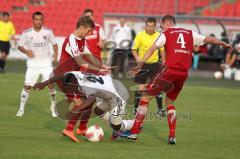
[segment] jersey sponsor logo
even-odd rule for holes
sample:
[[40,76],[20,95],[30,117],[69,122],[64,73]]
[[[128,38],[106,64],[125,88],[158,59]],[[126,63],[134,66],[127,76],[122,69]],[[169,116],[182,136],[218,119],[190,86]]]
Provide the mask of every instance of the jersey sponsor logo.
[[186,54],[190,54],[192,53],[188,50],[176,49],[175,48],[175,53],[181,53]]
[[183,33],[190,34],[190,32],[186,30],[174,30],[169,32],[171,33],[169,34],[178,33]]
[[36,47],[45,47],[47,44],[43,42],[41,43],[34,43],[33,46]]

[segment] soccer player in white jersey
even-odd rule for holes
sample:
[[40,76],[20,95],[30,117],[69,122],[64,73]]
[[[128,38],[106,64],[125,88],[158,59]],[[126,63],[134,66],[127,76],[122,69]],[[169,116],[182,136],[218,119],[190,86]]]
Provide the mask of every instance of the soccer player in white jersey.
[[[97,101],[96,107],[94,109],[94,113],[104,120],[106,122],[110,123],[111,127],[113,128],[114,132],[121,131],[129,130],[132,128],[134,121],[130,120],[122,120],[122,118],[125,113],[125,109],[129,95],[127,90],[123,84],[117,80],[113,79],[110,75],[96,75],[87,73],[83,73],[79,71],[72,71],[64,74],[62,77],[58,76],[53,76],[50,80],[42,82],[35,84],[33,88],[41,90],[49,83],[55,82],[59,80],[63,80],[64,86],[68,86],[68,90],[71,90],[72,93],[76,93],[80,91],[80,92],[84,94],[87,98],[84,102],[79,108],[74,110],[74,112],[71,112],[71,116],[78,113],[91,105],[96,101]],[[112,139],[119,136],[114,136],[113,132]]]
[[[21,95],[20,107],[16,115],[17,116],[23,116],[25,106],[29,97],[29,93],[32,87],[37,81],[37,80],[41,74],[44,80],[48,80],[53,70],[52,66],[52,62],[57,62],[58,51],[58,47],[55,41],[54,35],[51,29],[47,28],[43,26],[44,17],[41,12],[37,11],[37,12],[33,13],[32,17],[33,23],[33,27],[30,28],[23,31],[23,33],[18,44],[18,49],[23,53],[27,55],[27,71],[26,71],[24,87],[22,90]],[[56,92],[53,85],[48,85],[51,104],[51,108],[52,116],[56,117],[55,110],[54,112],[56,102],[55,101]],[[50,49],[52,45],[54,52],[52,56]]]

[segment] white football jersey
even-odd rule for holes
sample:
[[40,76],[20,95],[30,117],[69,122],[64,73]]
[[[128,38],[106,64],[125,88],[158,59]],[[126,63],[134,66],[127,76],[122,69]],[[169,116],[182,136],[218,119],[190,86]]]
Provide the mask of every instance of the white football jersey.
[[50,50],[52,46],[52,45],[56,44],[56,42],[54,36],[54,35],[51,29],[45,27],[41,27],[43,28],[38,32],[37,32],[32,28],[31,28],[24,30],[21,36],[20,40],[18,44],[20,46],[22,46],[28,50],[32,50],[34,55],[34,57],[32,58],[27,57],[27,66],[30,67],[40,67],[51,66],[52,64],[52,54]]
[[74,71],[66,73],[67,74],[71,73],[72,74],[78,79],[78,83],[81,88],[81,92],[82,92],[87,96],[93,95],[97,97],[101,98],[105,100],[111,100],[114,98],[119,98],[124,101],[126,101],[128,98],[129,97],[128,92],[124,85],[120,82],[114,79],[109,75],[99,75],[101,76],[90,74],[84,74],[78,71]]

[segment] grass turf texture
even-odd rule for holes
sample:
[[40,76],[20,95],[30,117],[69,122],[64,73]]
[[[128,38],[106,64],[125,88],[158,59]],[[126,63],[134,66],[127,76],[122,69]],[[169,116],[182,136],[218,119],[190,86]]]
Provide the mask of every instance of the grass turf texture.
[[[239,105],[240,101],[240,82],[209,79],[193,78],[189,78],[180,96],[175,104],[179,115],[184,115],[177,122],[177,145],[173,146],[167,145],[168,128],[166,119],[158,120],[154,118],[156,120],[148,120],[145,122],[144,129],[136,143],[123,139],[114,142],[110,141],[111,130],[99,119],[95,118],[91,119],[89,125],[97,123],[103,127],[105,133],[105,137],[103,141],[99,143],[91,143],[82,137],[80,143],[74,143],[61,135],[61,131],[65,126],[65,122],[59,119],[52,118],[50,114],[50,103],[48,95],[48,90],[31,92],[29,100],[27,104],[24,116],[20,118],[15,117],[19,104],[20,94],[24,79],[24,63],[11,61],[7,64],[6,73],[0,75],[0,159],[4,159],[49,158],[53,159],[80,158],[100,158],[98,159],[114,158],[118,159],[137,158],[185,159],[189,158],[200,159],[205,158],[223,159],[238,158],[240,145],[240,115],[239,117],[240,109]],[[155,101],[152,101],[149,112],[155,113],[156,110]],[[191,119],[190,121],[189,109],[191,109]]]

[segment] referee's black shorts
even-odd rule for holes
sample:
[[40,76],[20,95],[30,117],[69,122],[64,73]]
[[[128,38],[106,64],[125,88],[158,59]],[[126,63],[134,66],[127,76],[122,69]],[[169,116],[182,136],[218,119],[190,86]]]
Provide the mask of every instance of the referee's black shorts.
[[0,52],[2,53],[3,52],[7,54],[8,55],[9,54],[10,46],[10,42],[9,41],[5,42],[7,41],[0,41]]
[[139,73],[135,75],[134,80],[137,83],[141,84],[145,84],[149,81],[153,79],[154,79],[155,76],[160,72],[162,67],[161,68],[162,64],[159,62],[156,63],[148,64],[145,63],[142,68],[142,69]]

